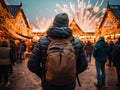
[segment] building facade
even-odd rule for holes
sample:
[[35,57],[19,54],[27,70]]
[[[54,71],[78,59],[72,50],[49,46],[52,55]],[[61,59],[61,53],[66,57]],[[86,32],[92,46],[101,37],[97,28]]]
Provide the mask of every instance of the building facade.
[[1,37],[8,38],[12,38],[10,37],[17,39],[26,40],[30,38],[31,38],[31,28],[26,17],[25,16],[24,12],[22,8],[22,3],[19,5],[7,5],[4,0],[0,0],[0,37],[3,38]]
[[120,5],[110,5],[109,2],[108,2],[105,14],[102,21],[98,27],[96,29],[96,36],[101,36],[99,35],[104,36],[108,39],[112,39],[110,40],[117,39],[120,35]]

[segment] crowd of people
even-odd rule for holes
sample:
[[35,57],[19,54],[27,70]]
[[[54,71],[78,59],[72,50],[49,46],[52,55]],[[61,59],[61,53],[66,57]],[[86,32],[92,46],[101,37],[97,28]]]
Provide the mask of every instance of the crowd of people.
[[106,84],[105,86],[106,78],[106,73],[105,66],[114,67],[116,68],[117,75],[118,81],[116,84],[116,86],[120,88],[120,36],[116,42],[113,42],[112,40],[109,42],[105,41],[105,40],[104,36],[100,36],[98,41],[94,44],[93,43],[89,41],[85,44],[84,45],[84,49],[86,56],[86,60],[87,58],[88,63],[91,63],[91,57],[93,56],[95,58],[96,74],[97,79],[98,83],[97,81],[96,85],[99,89],[100,88],[104,86],[105,88]]
[[[115,66],[116,68],[118,79],[118,84],[117,82],[116,86],[120,87],[120,71],[119,66],[120,68],[119,64],[120,64],[119,60],[119,56],[120,55],[116,56],[117,55],[115,51],[113,50],[116,48],[114,48],[117,44],[117,47],[119,47],[117,50],[119,50],[120,47],[118,44],[120,43],[120,37],[117,42],[117,43],[112,42],[114,41],[110,41],[110,43],[105,42],[105,38],[103,37],[99,37],[98,43],[97,41],[94,45],[92,42],[88,41],[87,42],[83,44],[83,48],[87,62],[90,63],[91,63],[91,57],[94,57],[95,59],[96,73],[98,74],[96,74],[98,82],[96,85],[98,87],[102,87],[104,85],[105,87],[106,76],[105,65],[112,67]],[[1,41],[0,46],[0,53],[6,53],[4,57],[4,55],[5,54],[0,54],[0,86],[2,83],[2,75],[4,75],[4,79],[6,84],[6,88],[10,83],[8,77],[9,77],[9,73],[12,73],[13,71],[13,66],[14,66],[16,62],[21,63],[23,62],[21,61],[25,59],[25,55],[24,54],[26,50],[26,45],[24,41],[21,41],[16,44],[14,40],[14,39],[11,38],[9,41],[9,42],[5,40]],[[10,57],[10,61],[7,61],[7,60],[4,62],[1,60],[5,58],[3,57],[7,58],[8,60]],[[33,43],[31,46],[31,52],[34,48],[35,46]],[[10,56],[7,54],[10,50]],[[108,64],[105,63],[107,62]],[[102,72],[102,76],[101,74]]]
[[13,38],[8,39],[10,40],[2,40],[0,43],[0,87],[3,83],[2,80],[4,75],[4,78],[5,82],[4,82],[6,87],[8,87],[9,84],[10,86],[9,78],[9,74],[12,74],[13,72],[13,66],[17,63],[15,62],[22,63],[22,59],[23,61],[26,57],[25,56],[25,52],[27,47],[25,43],[25,41],[20,41],[16,44]]
[[[75,88],[75,80],[72,82],[65,85],[56,85],[47,81],[45,77],[46,77],[45,74],[48,73],[48,78],[51,79],[53,78],[49,77],[50,73],[52,77],[52,73],[48,72],[47,71],[47,70],[49,66],[51,71],[51,72],[55,72],[51,70],[51,68],[55,65],[49,65],[48,60],[47,63],[47,68],[46,65],[45,65],[47,57],[47,49],[51,40],[53,40],[50,38],[57,39],[65,39],[70,38],[70,39],[75,50],[76,60],[76,69],[75,71],[77,75],[86,70],[88,65],[90,65],[87,63],[91,63],[92,55],[95,59],[96,75],[97,81],[96,86],[99,88],[105,87],[106,85],[106,73],[105,66],[108,59],[108,66],[113,67],[111,66],[115,66],[116,68],[118,79],[118,81],[116,85],[118,87],[120,87],[120,36],[115,44],[111,39],[111,42],[109,43],[106,42],[104,36],[100,36],[97,42],[93,44],[90,40],[85,43],[78,39],[73,36],[71,31],[68,26],[69,21],[68,17],[66,13],[62,13],[57,15],[56,16],[53,22],[53,26],[48,29],[47,36],[41,37],[36,45],[32,44],[31,49],[32,53],[28,61],[28,69],[32,72],[36,74],[37,76],[41,78],[42,82],[42,86],[43,90],[74,90]],[[4,78],[6,87],[10,84],[8,77],[9,77],[9,72],[12,73],[13,71],[13,64],[14,66],[16,62],[22,63],[22,60],[26,58],[25,53],[27,46],[25,43],[25,41],[21,40],[16,44],[13,38],[12,38],[8,41],[4,40],[0,42],[0,87],[2,84],[2,77],[4,74]],[[63,49],[61,49],[59,54],[61,60],[63,59],[61,56]],[[64,51],[65,54],[68,51]],[[55,64],[57,63],[55,62],[54,62]],[[55,52],[57,51],[52,51]]]

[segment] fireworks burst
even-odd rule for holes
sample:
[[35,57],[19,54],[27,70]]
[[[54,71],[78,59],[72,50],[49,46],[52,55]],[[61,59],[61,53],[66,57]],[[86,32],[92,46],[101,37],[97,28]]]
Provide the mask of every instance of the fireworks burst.
[[36,17],[36,27],[37,27],[34,32],[43,32],[47,31],[47,30],[49,27],[49,25],[50,27],[53,20],[53,18],[47,19],[45,17],[41,19],[38,17]]
[[88,0],[87,4],[84,0],[79,1],[81,0],[77,0],[77,5],[74,3],[70,2],[69,5],[65,4],[61,6],[60,4],[56,4],[56,5],[58,8],[59,9],[55,9],[56,14],[57,13],[61,12],[65,12],[68,13],[70,19],[70,23],[74,18],[76,22],[83,31],[88,32],[94,32],[95,30],[95,25],[99,24],[101,19],[101,16],[102,18],[105,12],[105,9],[100,10],[100,8],[102,5],[104,1],[105,0],[97,1],[96,2],[94,6],[92,6],[92,4],[90,2],[90,0]]

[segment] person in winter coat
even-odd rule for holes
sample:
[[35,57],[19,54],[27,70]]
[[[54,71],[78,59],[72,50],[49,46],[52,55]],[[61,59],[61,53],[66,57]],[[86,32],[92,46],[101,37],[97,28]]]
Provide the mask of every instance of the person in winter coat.
[[0,48],[0,87],[2,84],[2,77],[4,74],[5,85],[7,88],[9,84],[10,86],[10,83],[8,79],[9,75],[8,73],[10,64],[11,64],[13,56],[12,50],[8,47],[8,45],[7,41],[2,41],[2,46]]
[[116,68],[117,73],[118,83],[115,85],[118,87],[120,87],[120,37],[119,37],[117,42],[115,43],[113,48],[112,55],[113,66],[117,67]]
[[85,48],[84,48],[86,53],[86,57],[89,63],[90,62],[91,64],[91,59],[93,51],[93,47],[94,47],[92,43],[89,41],[88,41],[85,46]]
[[21,50],[22,54],[22,59],[26,59],[25,53],[27,48],[27,46],[25,42],[26,41],[21,41],[22,47],[22,52]]
[[109,46],[109,51],[108,62],[108,66],[112,66],[112,61],[113,63],[112,58],[112,52],[114,45],[113,41],[110,41]]
[[14,72],[13,71],[13,64],[14,66],[17,59],[17,47],[13,38],[10,38],[9,42],[10,44],[11,51],[13,52],[13,56],[12,61],[10,67],[10,73]]
[[[50,39],[47,37],[51,37],[55,39],[66,39],[72,36],[72,30],[69,28],[68,27],[69,22],[68,15],[65,13],[61,13],[57,15],[56,15],[53,22],[53,26],[48,29],[47,34],[47,35],[40,38],[37,44],[34,48],[32,52],[32,54],[30,58],[29,57],[28,65],[28,69],[39,76],[41,78],[42,82],[42,86],[43,90],[75,90],[75,83],[77,82],[73,81],[74,82],[67,84],[69,85],[65,85],[59,86],[60,85],[55,85],[49,82],[45,79],[43,79],[45,73],[42,72],[46,69],[41,67],[41,63],[46,61],[47,51],[46,53],[49,43],[50,43]],[[71,41],[73,46],[74,46],[76,57],[77,62],[76,60],[77,67],[76,68],[77,72],[76,73],[78,74],[82,72],[87,68],[88,64],[86,60],[81,41],[74,37],[73,37]]]
[[22,46],[21,42],[18,42],[17,45],[17,58],[19,63],[22,63]]
[[103,36],[100,36],[98,41],[95,46],[93,51],[93,55],[95,59],[96,70],[97,78],[97,85],[96,83],[97,87],[102,88],[102,86],[105,86],[106,77],[105,64],[106,63],[109,52],[109,47],[107,43],[106,44],[105,40]]

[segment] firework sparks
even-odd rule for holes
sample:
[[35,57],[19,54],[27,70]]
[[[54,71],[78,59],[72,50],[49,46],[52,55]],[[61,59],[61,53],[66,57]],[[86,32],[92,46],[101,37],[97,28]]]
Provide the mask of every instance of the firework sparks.
[[46,30],[50,27],[48,26],[51,26],[51,22],[53,21],[53,18],[49,19],[44,18],[40,19],[41,18],[36,17],[36,27],[38,28],[34,28],[34,30],[32,31],[37,32],[43,32],[48,31]]
[[59,8],[54,10],[56,11],[54,12],[58,13],[60,12],[64,12],[68,13],[70,19],[70,23],[74,18],[76,22],[83,31],[88,32],[94,32],[95,30],[95,26],[98,22],[99,23],[100,20],[98,19],[104,15],[105,9],[100,10],[100,8],[102,5],[104,1],[104,0],[99,1],[101,2],[97,1],[96,2],[94,6],[92,6],[92,4],[90,2],[90,0],[88,0],[87,4],[84,0],[79,1],[81,0],[77,0],[77,5],[75,5],[75,3],[70,2],[70,4],[68,5],[65,4],[61,6],[62,5],[57,4],[55,5]]

